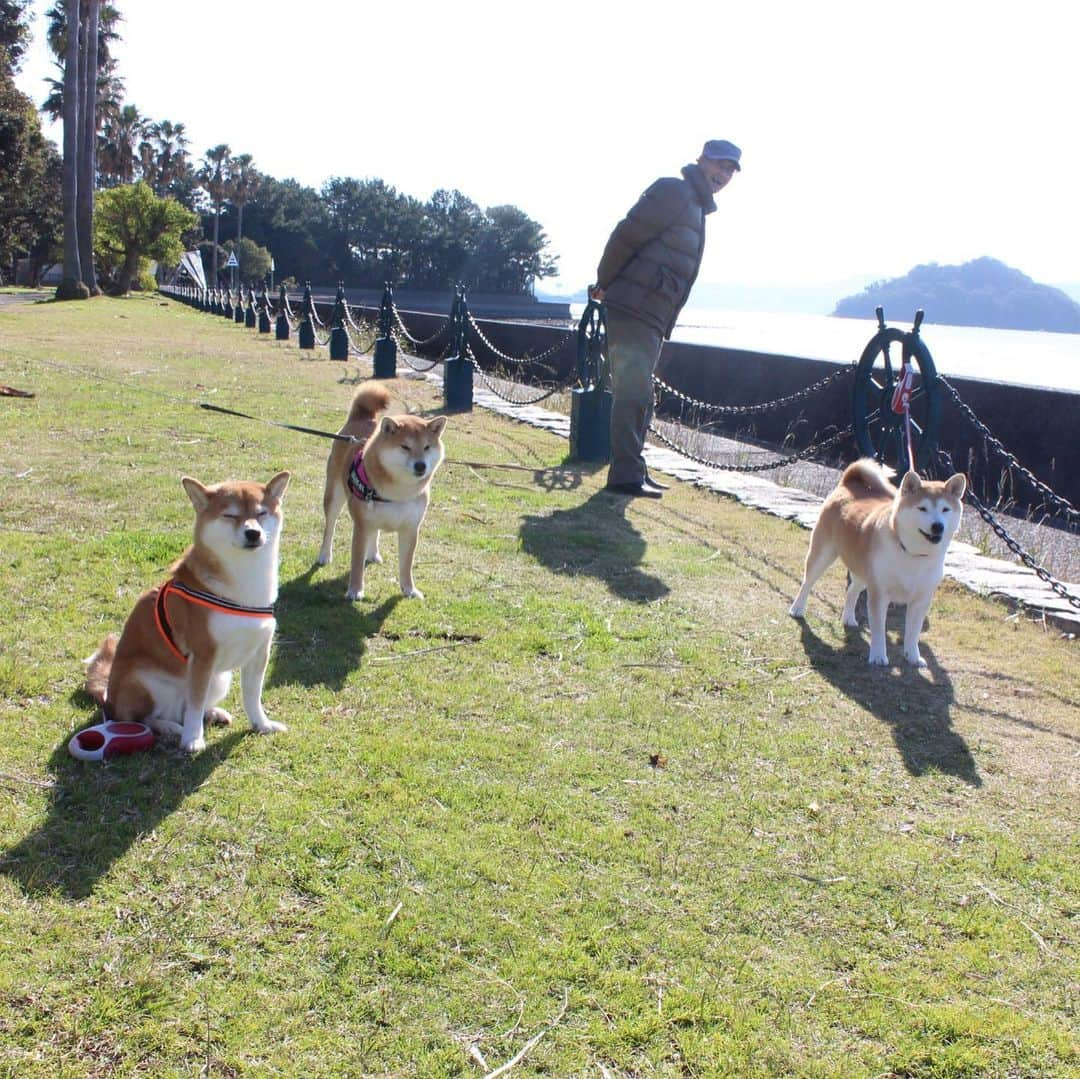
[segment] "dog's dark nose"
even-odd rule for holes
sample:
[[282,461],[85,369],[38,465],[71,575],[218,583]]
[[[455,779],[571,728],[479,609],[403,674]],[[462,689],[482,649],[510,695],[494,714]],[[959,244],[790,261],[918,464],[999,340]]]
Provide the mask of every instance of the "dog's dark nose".
[[423,461],[418,461],[413,464],[414,471],[417,476],[422,476],[426,471],[426,463]]
[[944,530],[944,525],[940,522],[934,522],[931,526],[931,533],[936,536],[940,536]]
[[250,544],[255,544],[260,540],[262,535],[261,530],[254,528],[246,528],[244,533],[246,541]]

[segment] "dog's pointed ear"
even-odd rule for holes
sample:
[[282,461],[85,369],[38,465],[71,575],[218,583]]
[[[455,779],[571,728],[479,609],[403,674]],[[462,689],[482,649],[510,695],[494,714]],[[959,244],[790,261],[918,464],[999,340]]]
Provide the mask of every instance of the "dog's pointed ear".
[[922,487],[922,482],[917,472],[912,470],[905,473],[900,486],[900,493],[906,496],[913,495],[919,492]]
[[210,493],[207,487],[194,478],[185,476],[181,482],[193,505],[197,512],[203,512],[209,504]]
[[966,478],[964,474],[960,473],[956,473],[946,482],[945,488],[948,493],[958,499],[962,499],[966,491]]
[[442,433],[445,428],[447,421],[447,416],[437,416],[427,422],[428,431],[436,437],[441,437]]
[[391,416],[384,416],[381,423],[381,432],[387,435],[393,435],[397,430],[399,425]]
[[286,470],[278,473],[265,485],[265,493],[274,500],[280,501],[284,494],[289,483],[291,476],[290,472]]

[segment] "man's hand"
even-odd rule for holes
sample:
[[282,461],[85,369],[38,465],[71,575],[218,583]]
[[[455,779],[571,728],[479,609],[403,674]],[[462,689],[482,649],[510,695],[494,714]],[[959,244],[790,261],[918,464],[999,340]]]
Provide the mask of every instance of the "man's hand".
[[587,290],[588,298],[597,302],[603,302],[604,298],[604,290],[597,285],[590,285]]

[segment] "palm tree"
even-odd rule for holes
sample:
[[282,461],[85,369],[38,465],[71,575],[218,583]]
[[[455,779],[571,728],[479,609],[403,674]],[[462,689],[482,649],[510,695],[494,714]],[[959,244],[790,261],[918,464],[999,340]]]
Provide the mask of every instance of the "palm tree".
[[229,169],[231,161],[231,150],[227,144],[220,144],[206,151],[198,177],[200,184],[210,197],[214,212],[213,245],[211,282],[213,287],[217,287],[218,277],[218,259],[221,207],[230,191]]
[[151,137],[156,154],[155,183],[151,184],[158,196],[162,198],[167,197],[173,184],[184,176],[189,166],[187,149],[189,144],[184,124],[164,120],[152,126]]
[[140,164],[140,145],[147,133],[147,123],[135,105],[124,105],[116,116],[107,118],[102,124],[102,138],[99,150],[99,174],[103,186],[113,186],[133,183]]
[[97,105],[98,89],[100,0],[86,0],[85,22],[80,42],[80,65],[79,136],[80,140],[77,189],[78,213],[78,238],[82,276],[92,295],[100,294],[94,266],[93,233],[94,195],[97,167]]
[[[119,11],[110,3],[104,2],[100,7],[98,26],[98,101],[103,104],[101,110],[104,115],[114,102],[117,109],[123,96],[123,80],[115,74],[116,62],[111,53],[110,44],[120,39],[116,28],[121,18]],[[59,79],[47,79],[50,90],[40,109],[54,122],[63,117],[64,63],[67,47],[68,0],[55,0],[54,5],[44,13],[47,20],[46,40],[50,50],[56,58],[56,66],[61,74]],[[82,9],[87,1],[83,0],[76,7]]]
[[79,143],[78,136],[79,94],[78,64],[79,54],[79,6],[77,2],[68,5],[65,43],[63,111],[63,157],[62,190],[64,226],[63,233],[63,275],[56,294],[58,299],[82,298],[90,294],[82,279],[78,238],[78,177],[77,160]]
[[257,191],[261,182],[260,174],[254,169],[252,154],[242,154],[232,158],[231,177],[232,182],[230,196],[237,209],[237,231],[236,238],[238,242],[242,237],[243,209],[245,204]]

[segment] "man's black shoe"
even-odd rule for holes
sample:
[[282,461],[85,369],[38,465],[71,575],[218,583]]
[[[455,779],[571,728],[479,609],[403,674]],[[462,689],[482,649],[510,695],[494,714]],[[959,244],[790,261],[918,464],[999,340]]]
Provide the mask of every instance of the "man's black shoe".
[[646,485],[662,491],[670,489],[670,485],[653,479],[650,474],[646,474],[642,482]]
[[608,484],[605,489],[606,491],[631,497],[640,497],[658,499],[662,497],[662,491],[657,488],[649,486],[644,483],[625,483],[621,484]]

